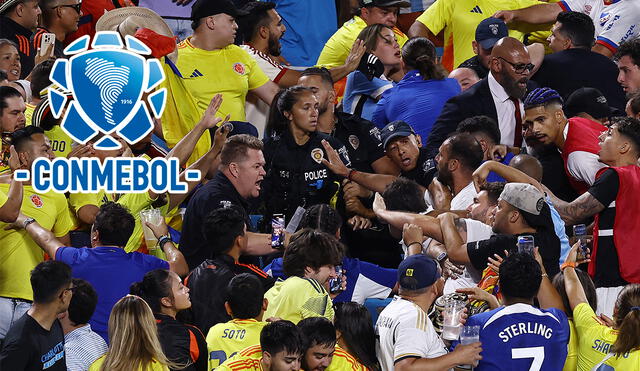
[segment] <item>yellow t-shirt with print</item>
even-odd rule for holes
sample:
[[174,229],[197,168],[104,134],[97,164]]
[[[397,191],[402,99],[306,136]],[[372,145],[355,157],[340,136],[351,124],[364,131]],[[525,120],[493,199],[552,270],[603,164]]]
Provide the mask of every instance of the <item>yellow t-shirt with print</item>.
[[260,335],[262,328],[268,323],[251,319],[234,319],[224,323],[217,324],[210,328],[206,338],[209,354],[209,369],[213,370],[227,359],[232,357],[241,350],[260,343]]
[[[481,21],[492,16],[496,12],[500,10],[514,10],[542,3],[535,0],[438,0],[416,19],[436,35],[444,29],[444,53],[442,59],[442,64],[447,70],[451,71],[465,61],[475,55],[471,44],[475,39],[475,32],[478,25]],[[514,28],[514,24],[509,24],[509,35],[522,41],[524,37],[523,31]],[[549,25],[536,27],[540,29],[550,29]],[[530,33],[532,26],[527,26]],[[537,39],[544,37],[540,35]]]
[[[0,296],[28,300],[33,300],[33,294],[30,283],[30,271],[44,259],[44,252],[24,230],[5,230],[7,223],[0,222],[0,278]],[[65,195],[51,191],[46,193],[36,193],[30,185],[24,185],[21,212],[33,218],[44,228],[53,232],[56,237],[66,236],[72,227],[72,223]],[[10,184],[0,184],[0,192],[7,194]]]
[[[581,371],[589,371],[596,365],[605,359],[609,353],[618,336],[618,331],[602,323],[596,315],[592,308],[586,303],[581,303],[573,309],[573,319],[578,337],[579,343],[577,369]],[[640,370],[640,349],[618,357],[613,357],[607,360],[605,364],[613,367],[614,370]]]
[[[343,65],[355,41],[360,33],[367,25],[363,19],[358,16],[354,16],[353,18],[346,22],[341,28],[336,31],[326,43],[321,52],[316,65],[323,67],[331,68]],[[400,48],[408,41],[408,37],[395,26],[393,30]]]
[[332,321],[334,317],[333,303],[324,287],[318,283],[315,279],[309,278],[302,278],[293,276],[286,279],[277,281],[272,288],[265,293],[265,298],[268,299],[269,305],[264,314],[264,318],[276,317],[290,321],[296,324],[303,319],[311,317],[324,317]]
[[[153,360],[151,364],[147,366],[146,371],[169,371],[169,367],[165,366],[154,360]],[[90,367],[89,366],[89,371],[100,371],[103,363],[105,359],[105,356],[102,356],[92,363]],[[138,367],[136,371],[142,371],[143,369],[142,367]]]
[[567,357],[562,371],[575,371],[577,368],[577,364],[579,345],[577,334],[573,320],[572,318],[568,320],[570,332]]
[[52,151],[56,157],[66,157],[69,152],[71,152],[72,148],[73,141],[63,130],[59,125],[55,125],[51,130],[45,131],[45,135],[50,139],[51,147]]

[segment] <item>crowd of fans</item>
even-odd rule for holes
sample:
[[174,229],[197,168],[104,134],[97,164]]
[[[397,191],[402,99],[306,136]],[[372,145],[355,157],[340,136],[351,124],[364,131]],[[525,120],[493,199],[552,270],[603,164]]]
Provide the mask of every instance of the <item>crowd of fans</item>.
[[[411,0],[273,0],[153,0],[0,0],[0,370],[315,370],[640,370],[640,197],[640,2],[633,0]],[[49,90],[57,90],[72,101],[75,96],[50,81],[52,66],[74,39],[101,31],[133,36],[145,43],[164,68],[167,103],[151,134],[131,145],[121,138],[118,151],[93,148],[100,134],[85,144],[73,143],[49,105]],[[37,158],[128,157],[178,158],[187,193],[72,193],[40,192],[12,176],[17,169],[29,169]],[[158,224],[141,219],[150,209],[162,216]],[[203,179],[186,181],[186,170],[200,170]]]

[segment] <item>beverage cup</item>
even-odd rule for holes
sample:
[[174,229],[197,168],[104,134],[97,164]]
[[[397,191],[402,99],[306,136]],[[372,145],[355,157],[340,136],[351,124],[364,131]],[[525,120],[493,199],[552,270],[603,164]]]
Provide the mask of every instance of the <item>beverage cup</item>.
[[459,336],[462,329],[461,321],[461,316],[465,307],[465,303],[460,301],[455,300],[446,303],[443,313],[443,325],[442,338],[446,340],[457,340]]
[[[474,343],[479,341],[479,334],[481,326],[464,326],[460,334],[460,342],[462,345],[466,345]],[[471,366],[477,366],[477,362]]]
[[162,220],[162,215],[160,209],[148,209],[140,211],[140,218],[142,225],[143,232],[146,245],[148,250],[153,250],[157,248],[157,239],[154,235],[150,228],[145,225],[145,222],[148,222],[152,224],[157,225],[161,224]]

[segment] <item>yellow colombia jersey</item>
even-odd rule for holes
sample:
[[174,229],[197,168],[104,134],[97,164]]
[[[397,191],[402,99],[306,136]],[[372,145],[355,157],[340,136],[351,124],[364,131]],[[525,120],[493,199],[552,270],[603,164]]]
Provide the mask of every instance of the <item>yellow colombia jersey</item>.
[[[169,368],[165,366],[154,360],[153,360],[151,364],[144,370],[147,371],[169,371]],[[102,356],[92,363],[90,367],[89,366],[89,371],[100,371],[102,365],[105,359],[105,356]],[[142,367],[138,367],[137,371],[143,371]]]
[[260,344],[254,345],[241,350],[235,355],[226,360],[223,364],[216,368],[216,371],[228,371],[245,370],[260,371],[262,368],[260,361],[262,357],[262,352]]
[[257,64],[256,60],[241,48],[235,45],[230,45],[224,48],[212,51],[208,51],[194,47],[190,37],[179,44],[178,49],[179,55],[177,67],[185,81],[185,85],[196,100],[200,113],[204,112],[215,94],[220,93],[224,98],[218,114],[223,117],[230,113],[232,120],[245,121],[245,110],[246,96],[249,90],[255,89],[270,81]]
[[262,328],[268,323],[250,319],[234,319],[225,323],[220,323],[210,328],[206,338],[209,354],[209,369],[213,370],[227,359],[232,357],[241,350],[260,343],[260,335]]
[[[588,371],[605,359],[609,353],[618,335],[617,331],[603,324],[598,318],[591,307],[586,303],[582,303],[574,308],[573,315],[573,319],[579,339],[578,364],[578,370]],[[603,363],[614,368],[602,368],[602,370],[640,370],[640,349],[618,357],[611,357]]]
[[367,368],[356,360],[353,356],[338,346],[336,344],[334,355],[331,363],[325,371],[367,371]]
[[24,113],[25,117],[25,126],[32,125],[32,118],[36,105],[30,104],[31,103],[26,103],[26,109]]
[[[330,68],[343,65],[358,35],[367,25],[363,19],[358,16],[354,16],[332,35],[323,48],[316,64],[328,68]],[[409,38],[396,27],[393,28],[398,42],[401,48]]]
[[324,317],[332,321],[334,316],[333,303],[324,287],[315,280],[310,278],[302,278],[293,276],[286,279],[277,281],[274,286],[265,293],[265,298],[269,300],[269,305],[264,314],[264,318],[276,317],[290,321],[296,324],[303,319],[311,317]]
[[[44,259],[44,252],[24,230],[4,230],[7,224],[0,222],[0,296],[5,297],[33,300],[33,293],[29,283],[30,271]],[[23,189],[23,198],[21,212],[28,216],[32,217],[44,228],[52,231],[56,237],[66,236],[72,227],[72,223],[65,195],[51,191],[46,193],[36,193],[30,185],[25,185]],[[0,192],[7,194],[9,189],[9,184],[0,184]]]
[[[425,25],[435,36],[444,29],[444,53],[442,59],[443,66],[450,71],[458,66],[463,62],[475,55],[472,48],[472,43],[475,39],[475,31],[479,23],[500,10],[513,10],[527,7],[541,3],[535,0],[438,0],[421,15],[416,20]],[[509,35],[522,41],[524,37],[523,32],[514,29],[511,23]]]
[[577,367],[577,362],[579,346],[578,338],[573,319],[568,320],[570,332],[567,357],[562,371],[575,371]]
[[55,125],[51,130],[45,131],[45,135],[50,139],[51,147],[53,152],[56,157],[66,157],[67,155],[72,149],[73,140],[65,133],[59,125]]

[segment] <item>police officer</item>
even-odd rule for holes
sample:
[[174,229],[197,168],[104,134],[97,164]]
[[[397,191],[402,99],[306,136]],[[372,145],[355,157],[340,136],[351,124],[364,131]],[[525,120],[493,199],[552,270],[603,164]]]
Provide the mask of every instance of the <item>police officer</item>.
[[325,68],[312,67],[305,70],[297,82],[301,85],[309,87],[313,90],[319,103],[318,131],[331,135],[345,145],[354,169],[365,172],[397,175],[399,170],[389,158],[385,157],[379,130],[369,121],[347,113],[336,111],[334,103],[336,97],[330,72]]
[[265,216],[270,217],[274,214],[284,214],[286,221],[290,221],[298,206],[307,207],[321,203],[334,204],[340,187],[341,178],[335,175],[321,163],[327,157],[321,142],[325,139],[336,149],[342,161],[350,166],[349,157],[345,146],[334,138],[316,131],[318,123],[318,101],[310,87],[294,86],[283,91],[279,94],[273,107],[267,127],[268,136],[265,140],[264,150],[266,175],[264,180],[261,194],[262,204],[265,208]]

